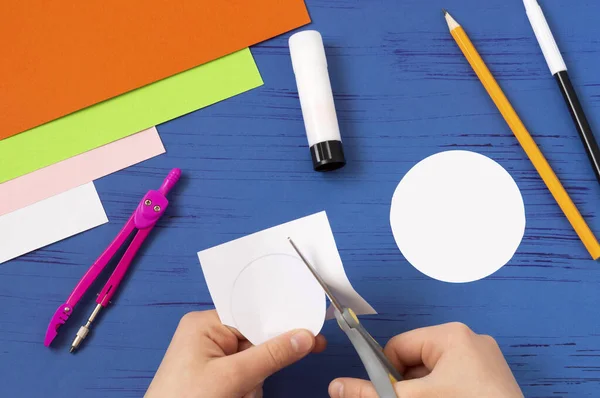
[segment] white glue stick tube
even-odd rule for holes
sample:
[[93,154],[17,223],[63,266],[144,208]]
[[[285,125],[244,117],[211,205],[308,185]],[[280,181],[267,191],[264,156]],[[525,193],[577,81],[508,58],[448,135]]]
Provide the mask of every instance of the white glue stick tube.
[[327,62],[322,38],[319,32],[310,30],[300,32],[291,36],[289,40],[290,52],[300,100],[305,127],[315,171],[331,171],[341,168],[346,164],[329,76]]

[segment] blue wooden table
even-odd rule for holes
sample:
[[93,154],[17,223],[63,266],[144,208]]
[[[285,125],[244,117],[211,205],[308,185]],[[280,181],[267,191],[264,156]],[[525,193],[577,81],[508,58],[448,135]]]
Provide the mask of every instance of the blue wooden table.
[[[600,191],[557,87],[549,73],[519,0],[308,0],[313,26],[325,36],[331,76],[348,163],[342,171],[324,175],[312,171],[285,35],[252,48],[266,85],[252,91],[158,127],[168,154],[96,181],[110,223],[0,266],[0,397],[139,397],[146,391],[180,317],[188,311],[210,309],[211,301],[195,252],[277,224],[326,209],[348,274],[356,289],[380,312],[364,323],[380,342],[411,328],[462,320],[478,332],[496,336],[527,397],[597,397],[600,386],[600,264],[591,260],[449,35],[440,9],[445,6],[463,24],[593,229],[600,235]],[[475,283],[456,285],[438,282],[422,275],[404,260],[394,241],[389,224],[390,200],[399,180],[416,162],[435,152],[462,148],[485,154],[502,164],[516,180],[524,196],[528,223],[524,241],[512,261],[493,276]],[[184,178],[171,196],[172,204],[136,260],[131,276],[77,355],[68,354],[68,344],[93,305],[91,296],[63,329],[52,350],[42,344],[48,320],[85,271],[118,232],[146,190],[156,188],[171,167],[183,168]],[[595,0],[544,0],[544,6],[593,124],[600,130],[600,24],[600,3]],[[327,324],[323,332],[331,343],[326,353],[310,358],[268,380],[266,397],[325,397],[328,383],[336,376],[366,376],[354,350],[335,324]]]

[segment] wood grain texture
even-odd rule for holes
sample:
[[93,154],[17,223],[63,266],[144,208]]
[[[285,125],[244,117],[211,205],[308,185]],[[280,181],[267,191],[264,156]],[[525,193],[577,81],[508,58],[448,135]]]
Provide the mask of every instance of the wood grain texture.
[[[596,314],[600,296],[600,264],[591,260],[447,32],[440,10],[444,6],[462,23],[595,232],[600,234],[599,189],[567,110],[541,54],[520,0],[368,0],[307,0],[314,27],[322,32],[328,50],[330,71],[349,166],[337,173],[324,175],[312,171],[285,35],[262,44],[252,49],[266,84],[261,88],[158,127],[168,154],[97,181],[97,186],[111,223],[0,266],[0,396],[23,397],[138,397],[144,393],[162,357],[180,317],[188,311],[211,308],[211,301],[195,253],[211,246],[321,210],[327,210],[350,281],[381,314],[365,319],[366,326],[380,342],[411,328],[461,320],[478,332],[496,336],[527,397],[595,397],[600,386],[600,319]],[[430,154],[449,149],[471,149],[495,159],[513,175],[523,193],[528,221],[525,239],[512,262],[484,281],[462,285],[444,284],[423,276],[404,260],[393,240],[389,223],[390,200],[399,180],[417,162]],[[69,356],[67,345],[94,303],[80,306],[60,335],[53,350],[42,346],[47,321],[87,268],[116,234],[146,190],[156,188],[171,167],[184,169],[182,181],[172,195],[172,205],[133,265],[133,272],[78,354]],[[600,5],[596,0],[546,0],[542,2],[593,126],[600,128],[600,27],[597,23]],[[331,344],[326,353],[312,357],[268,380],[265,397],[327,397],[326,386],[336,376],[365,377],[365,372],[348,340],[331,322],[323,329]]]

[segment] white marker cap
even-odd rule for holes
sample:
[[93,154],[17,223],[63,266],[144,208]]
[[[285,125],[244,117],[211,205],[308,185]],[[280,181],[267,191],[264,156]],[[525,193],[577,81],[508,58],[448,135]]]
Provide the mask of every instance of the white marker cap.
[[567,70],[564,60],[542,10],[537,0],[524,0],[526,12],[544,56],[552,75],[555,75],[560,72]]
[[313,161],[315,171],[331,171],[341,168],[346,164],[328,71],[326,56],[322,38],[318,31],[304,31],[292,35],[289,40],[290,52],[301,104],[305,127]]

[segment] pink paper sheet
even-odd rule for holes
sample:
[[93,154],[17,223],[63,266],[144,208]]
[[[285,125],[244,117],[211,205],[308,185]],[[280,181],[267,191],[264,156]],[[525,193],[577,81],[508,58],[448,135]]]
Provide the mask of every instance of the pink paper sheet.
[[163,153],[165,149],[155,127],[130,136],[76,156],[17,178],[0,184],[0,216],[69,190]]

